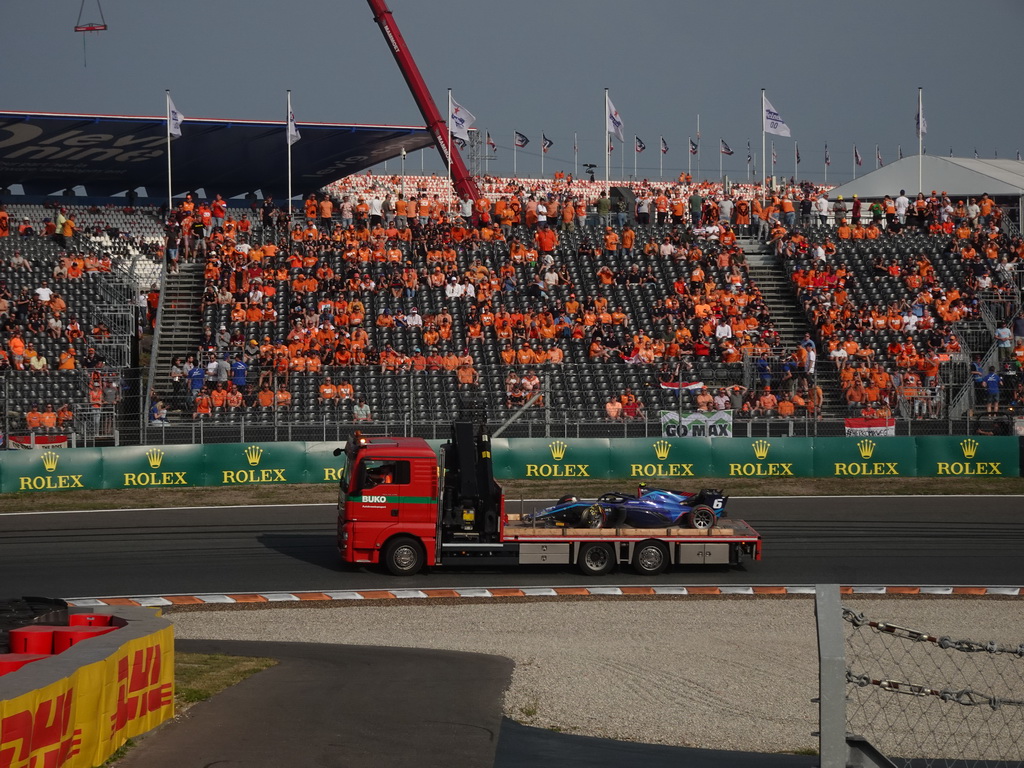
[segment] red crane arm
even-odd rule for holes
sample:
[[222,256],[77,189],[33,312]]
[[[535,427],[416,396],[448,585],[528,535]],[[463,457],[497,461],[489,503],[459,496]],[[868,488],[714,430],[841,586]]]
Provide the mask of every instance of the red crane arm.
[[395,22],[391,11],[383,0],[367,0],[376,21],[381,30],[414,98],[443,161],[450,166],[452,179],[457,193],[463,198],[477,199],[480,195],[475,182],[456,148],[450,146],[447,127]]

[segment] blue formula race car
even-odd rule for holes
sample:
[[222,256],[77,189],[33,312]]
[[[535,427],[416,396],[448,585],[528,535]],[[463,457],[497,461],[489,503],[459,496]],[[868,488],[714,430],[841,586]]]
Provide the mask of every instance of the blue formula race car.
[[727,496],[717,489],[703,489],[695,493],[653,488],[641,484],[636,495],[607,493],[594,500],[582,500],[574,496],[565,496],[555,505],[535,512],[523,514],[522,521],[527,524],[551,527],[593,528],[653,528],[686,527],[698,529],[711,529],[726,512]]

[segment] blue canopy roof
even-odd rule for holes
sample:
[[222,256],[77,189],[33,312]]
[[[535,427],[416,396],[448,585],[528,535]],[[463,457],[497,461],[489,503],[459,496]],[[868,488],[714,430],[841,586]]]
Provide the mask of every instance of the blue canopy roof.
[[[0,187],[22,184],[27,195],[49,195],[81,184],[89,196],[109,196],[144,186],[154,197],[167,193],[167,124],[164,117],[118,116],[0,112]],[[286,123],[200,119],[186,119],[182,125],[182,136],[171,141],[173,194],[202,188],[227,198],[257,190],[283,197],[287,184]],[[402,154],[430,146],[433,141],[424,127],[298,123],[301,138],[292,145],[292,174],[294,194],[303,194]]]

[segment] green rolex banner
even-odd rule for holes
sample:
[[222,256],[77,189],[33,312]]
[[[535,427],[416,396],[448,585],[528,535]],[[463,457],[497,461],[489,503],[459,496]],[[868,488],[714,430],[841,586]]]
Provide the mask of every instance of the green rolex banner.
[[894,477],[918,475],[917,451],[917,440],[912,437],[852,437],[813,438],[814,477]]
[[1020,476],[1020,440],[1015,437],[929,437],[917,437],[919,474],[923,476],[980,476],[985,477]]
[[51,449],[44,450],[3,451],[0,469],[0,489],[3,493],[92,489],[103,488],[104,475],[102,469],[104,449],[92,448],[88,449],[72,448]]
[[609,478],[609,461],[610,445],[619,441],[602,438],[510,439],[498,438],[491,441],[495,464],[494,471],[496,477],[505,478],[542,479]]
[[131,446],[103,449],[102,466],[103,487],[109,489],[201,486],[206,483],[203,447],[195,445],[162,445],[158,446]]
[[642,481],[671,488],[690,480],[710,475],[712,471],[712,440],[708,438],[687,437],[683,438],[624,438],[610,441],[609,469],[611,477]]
[[732,438],[711,440],[713,462],[711,475],[718,477],[761,477],[765,478],[814,476],[813,440],[805,438]]
[[204,446],[204,462],[206,470],[205,485],[214,486],[261,484],[302,483],[312,481],[307,477],[305,443],[298,442],[288,443],[273,443],[227,444],[209,444]]

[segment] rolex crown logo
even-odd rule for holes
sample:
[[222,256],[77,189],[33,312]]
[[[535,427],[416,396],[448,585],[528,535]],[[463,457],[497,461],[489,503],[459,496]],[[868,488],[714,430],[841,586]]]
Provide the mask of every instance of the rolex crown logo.
[[771,443],[762,439],[760,440],[756,440],[752,445],[753,450],[757,459],[759,460],[763,460],[767,457]]
[[564,458],[568,445],[564,441],[556,440],[549,444],[549,447],[553,460],[560,461]]
[[256,466],[259,464],[264,451],[263,449],[257,446],[250,446],[245,449],[244,454],[250,466]]
[[45,451],[41,457],[44,468],[47,472],[52,472],[56,470],[60,456],[59,454],[53,451]]
[[960,446],[962,450],[963,454],[966,459],[973,459],[975,456],[980,443],[976,440],[968,438],[960,442]]
[[151,468],[156,469],[160,467],[165,454],[163,450],[156,448],[152,448],[145,453],[146,457]]
[[665,461],[668,457],[672,446],[667,440],[659,440],[652,445],[655,452],[656,456],[659,461]]
[[871,458],[876,447],[876,443],[869,439],[863,439],[857,443],[857,445],[861,458],[866,460]]

